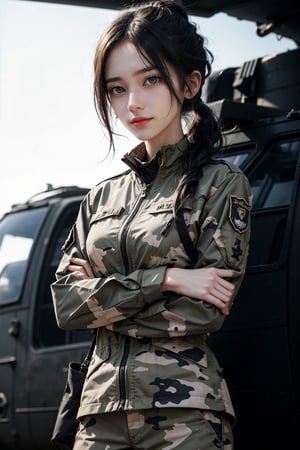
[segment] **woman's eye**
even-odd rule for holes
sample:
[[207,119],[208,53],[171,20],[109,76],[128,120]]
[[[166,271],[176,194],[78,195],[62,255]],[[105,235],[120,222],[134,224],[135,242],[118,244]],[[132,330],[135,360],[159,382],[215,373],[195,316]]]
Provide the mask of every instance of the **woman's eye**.
[[150,85],[154,85],[158,83],[159,83],[160,79],[160,77],[156,76],[150,76],[152,77],[148,77],[146,80],[146,84]]
[[117,95],[122,93],[126,90],[123,87],[119,86],[115,86],[113,87],[109,90],[110,94],[115,95]]

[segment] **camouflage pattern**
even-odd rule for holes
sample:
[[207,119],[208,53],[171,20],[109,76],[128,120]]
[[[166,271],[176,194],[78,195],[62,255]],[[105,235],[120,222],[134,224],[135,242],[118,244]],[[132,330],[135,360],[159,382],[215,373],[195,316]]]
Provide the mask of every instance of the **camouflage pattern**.
[[143,449],[148,450],[169,450],[173,449],[188,450],[233,450],[232,435],[230,423],[227,414],[183,408],[177,409],[164,408],[156,410],[146,410],[109,413],[84,417],[81,421],[73,450],[91,449],[95,447],[99,450]]
[[[207,335],[221,327],[225,318],[217,308],[205,302],[172,293],[161,293],[160,286],[168,267],[187,267],[190,262],[181,242],[173,218],[173,206],[176,188],[182,169],[182,157],[189,144],[185,137],[179,144],[165,147],[157,154],[158,169],[151,186],[146,186],[140,174],[153,164],[139,162],[137,155],[142,159],[143,145],[136,148],[126,158],[132,169],[103,182],[90,191],[82,203],[77,220],[64,246],[64,253],[56,274],[57,281],[51,285],[57,322],[64,329],[98,329],[96,350],[88,371],[78,417],[115,411],[160,408],[194,408],[203,410],[224,411],[234,417],[234,413],[222,371],[206,342]],[[248,251],[251,196],[248,181],[239,169],[222,161],[213,161],[205,166],[195,195],[184,202],[184,214],[190,235],[198,251],[199,256],[195,268],[214,267],[232,269],[237,292],[244,275]],[[96,278],[83,280],[73,273],[68,273],[67,267],[72,256],[88,260]],[[106,325],[113,326],[113,331],[107,330]]]

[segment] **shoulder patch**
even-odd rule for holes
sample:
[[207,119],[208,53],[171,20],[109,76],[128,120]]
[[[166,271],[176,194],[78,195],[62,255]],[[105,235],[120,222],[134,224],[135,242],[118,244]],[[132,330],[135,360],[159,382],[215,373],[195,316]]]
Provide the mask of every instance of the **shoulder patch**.
[[251,207],[245,199],[230,195],[229,219],[232,226],[234,230],[241,234],[248,230],[249,223],[249,219]]
[[65,242],[61,248],[61,250],[65,252],[71,248],[74,245],[75,241],[75,225],[74,223],[69,233]]

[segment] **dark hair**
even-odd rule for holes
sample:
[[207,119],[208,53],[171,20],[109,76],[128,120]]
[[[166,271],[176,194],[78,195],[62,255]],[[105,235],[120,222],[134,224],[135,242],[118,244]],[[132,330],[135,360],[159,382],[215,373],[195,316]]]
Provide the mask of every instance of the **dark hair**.
[[219,125],[211,110],[201,99],[203,85],[206,78],[211,74],[212,53],[206,49],[204,38],[198,33],[195,25],[189,21],[186,11],[177,2],[170,0],[159,0],[140,4],[124,11],[121,15],[114,20],[101,37],[95,53],[94,64],[94,99],[97,113],[101,122],[108,131],[110,142],[110,149],[114,149],[109,96],[106,88],[105,77],[105,67],[107,59],[114,47],[122,41],[127,40],[133,44],[144,59],[149,62],[159,71],[170,91],[179,101],[168,72],[167,63],[172,66],[177,75],[181,88],[186,85],[186,77],[195,70],[200,71],[202,78],[202,84],[200,90],[193,98],[184,100],[182,104],[182,114],[194,113],[188,131],[188,136],[190,143],[189,149],[186,153],[184,163],[183,174],[178,186],[178,194],[175,209],[181,205],[183,198],[193,190],[193,186],[198,182],[203,164],[214,154],[218,151],[221,145],[221,134]]

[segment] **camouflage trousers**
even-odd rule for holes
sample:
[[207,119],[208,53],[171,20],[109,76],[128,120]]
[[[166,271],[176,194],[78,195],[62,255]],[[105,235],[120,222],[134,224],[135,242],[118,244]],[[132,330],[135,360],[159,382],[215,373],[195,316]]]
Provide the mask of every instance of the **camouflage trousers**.
[[77,434],[73,450],[169,450],[173,449],[188,450],[233,450],[233,441],[230,421],[226,414],[187,408],[162,408],[146,410],[106,413],[82,418]]

